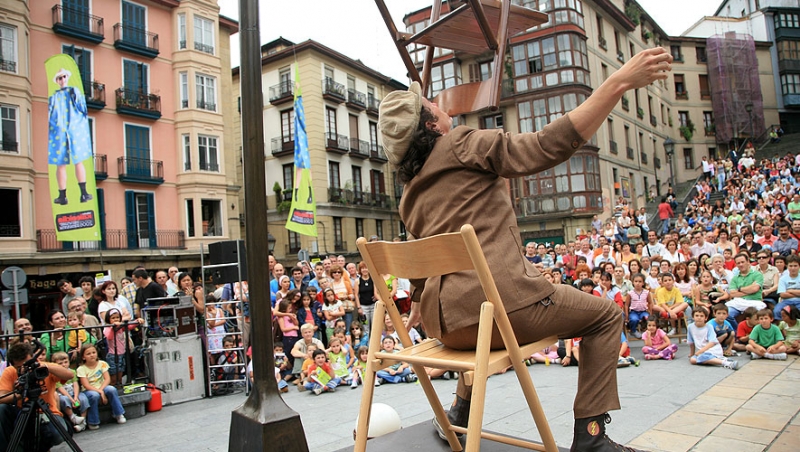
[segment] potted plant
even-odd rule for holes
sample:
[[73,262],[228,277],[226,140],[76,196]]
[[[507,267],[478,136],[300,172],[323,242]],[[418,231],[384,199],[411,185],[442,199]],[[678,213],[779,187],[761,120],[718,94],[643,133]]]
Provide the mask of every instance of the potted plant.
[[282,201],[282,189],[281,185],[277,182],[273,185],[273,191],[275,194],[276,204],[276,208]]
[[681,134],[686,140],[687,141],[691,141],[693,134],[695,131],[695,127],[691,120],[687,120],[686,125],[678,127]]
[[638,109],[637,107],[637,115],[640,119],[644,118],[644,112],[643,108],[639,107]]

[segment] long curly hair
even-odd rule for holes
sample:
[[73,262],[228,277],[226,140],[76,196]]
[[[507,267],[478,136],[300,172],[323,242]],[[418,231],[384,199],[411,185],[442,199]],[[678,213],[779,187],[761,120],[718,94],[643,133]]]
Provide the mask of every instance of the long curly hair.
[[411,143],[407,152],[397,168],[397,177],[400,182],[404,184],[410,182],[421,170],[432,150],[437,139],[443,135],[439,132],[428,128],[426,124],[429,122],[435,122],[439,119],[428,108],[422,107],[420,115],[420,120],[416,130],[414,132]]

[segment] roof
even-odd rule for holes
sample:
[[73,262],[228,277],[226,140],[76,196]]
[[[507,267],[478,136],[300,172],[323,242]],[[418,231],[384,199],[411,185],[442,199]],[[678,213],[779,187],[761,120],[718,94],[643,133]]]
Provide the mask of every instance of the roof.
[[237,20],[221,15],[219,15],[219,22],[220,26],[225,28],[229,30],[233,35],[239,31],[239,24]]

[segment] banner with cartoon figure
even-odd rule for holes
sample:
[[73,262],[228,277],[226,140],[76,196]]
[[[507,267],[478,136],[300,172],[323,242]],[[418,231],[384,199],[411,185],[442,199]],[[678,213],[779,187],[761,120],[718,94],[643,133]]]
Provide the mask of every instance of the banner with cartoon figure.
[[101,241],[96,192],[92,140],[82,82],[79,70],[73,58],[64,53],[50,57],[45,63],[49,92],[48,157],[49,187],[57,239],[61,241]]

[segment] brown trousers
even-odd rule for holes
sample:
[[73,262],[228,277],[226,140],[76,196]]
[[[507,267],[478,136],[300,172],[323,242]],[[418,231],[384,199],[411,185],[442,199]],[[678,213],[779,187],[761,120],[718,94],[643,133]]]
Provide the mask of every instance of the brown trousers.
[[[578,386],[574,406],[574,415],[577,420],[602,414],[620,408],[617,384],[617,365],[623,320],[620,308],[612,301],[585,293],[566,285],[555,285],[556,291],[552,296],[528,307],[508,314],[516,336],[521,345],[555,335],[562,339],[581,338]],[[444,333],[441,341],[449,347],[460,349],[475,348],[478,326],[471,327]],[[460,397],[469,401],[472,388],[463,384],[464,379],[460,377],[456,393]],[[495,326],[492,337],[492,348],[503,348],[502,339]]]

